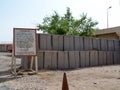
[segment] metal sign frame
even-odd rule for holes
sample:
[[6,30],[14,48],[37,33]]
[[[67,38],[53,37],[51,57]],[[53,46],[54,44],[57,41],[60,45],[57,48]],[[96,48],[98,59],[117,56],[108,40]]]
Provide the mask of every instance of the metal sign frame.
[[[14,56],[37,56],[37,35],[36,35],[36,29],[31,29],[31,28],[14,28],[13,30],[15,31],[13,32],[13,48],[14,48]],[[34,52],[33,52],[34,54],[30,54],[29,50],[28,52],[27,51],[26,52],[24,51],[26,48],[23,49],[24,54],[23,55],[21,51],[22,51],[22,48],[21,51],[19,51],[19,53],[17,53],[18,52],[16,48],[17,48],[16,42],[17,42],[17,39],[19,39],[19,37],[21,38],[22,37],[22,34],[19,35],[17,35],[17,33],[16,33],[17,31],[21,31],[21,33],[23,32],[24,33],[25,31],[30,31],[28,33],[31,32],[31,33],[34,33],[31,35],[30,38],[32,38],[34,44],[34,47],[31,47],[34,48]],[[29,39],[29,37],[28,36],[29,36],[29,34],[25,34],[28,35],[28,36],[23,35],[23,40],[22,41],[25,42],[26,39],[24,40],[24,36],[26,38]],[[22,44],[20,43],[22,47]],[[31,37],[33,35],[33,37]],[[29,40],[27,40],[29,42]],[[27,44],[27,42],[25,44]],[[21,52],[21,54],[19,54]],[[17,36],[19,36],[17,37]],[[27,32],[26,33],[27,33]],[[27,37],[28,37],[28,38]],[[23,45],[24,46],[24,45]],[[19,49],[20,49],[20,48]],[[26,54],[25,54],[26,53]]]
[[[35,68],[37,74],[38,71],[38,59],[37,54],[38,56],[38,52],[37,49],[38,51],[37,44],[37,38],[38,40],[36,30],[38,29],[24,28],[13,28],[13,50],[12,48],[13,52],[12,50],[12,56],[11,69],[14,70],[13,72],[15,76],[15,78],[17,78],[16,67],[16,56],[31,56],[31,58],[35,57]],[[26,32],[30,30],[31,31],[32,31],[34,32],[30,35],[33,35],[32,41],[35,43],[32,43],[31,41],[30,45],[31,43],[35,45],[31,45],[34,46],[34,51],[33,49],[34,53],[35,54],[22,54],[24,55],[20,54],[21,55],[17,54],[16,53],[16,32],[17,30],[24,31],[27,30],[26,31]],[[27,34],[26,33],[26,36],[24,34],[25,39],[29,39],[30,38],[31,38],[29,35],[31,33]],[[22,34],[19,35],[18,33],[18,38],[17,38],[19,43],[22,43],[19,41],[19,37],[21,37],[22,35]],[[28,40],[26,42],[23,42],[25,41],[23,40],[22,39],[23,43],[24,46],[24,43],[28,43],[27,42],[28,41],[29,42]],[[31,67],[32,69],[32,66],[33,62],[32,61],[30,69]],[[25,33],[23,31],[23,34]],[[27,35],[28,35],[28,38],[27,38]],[[24,47],[23,50],[25,49]],[[21,47],[20,45],[19,47]],[[28,51],[28,48],[27,49]]]

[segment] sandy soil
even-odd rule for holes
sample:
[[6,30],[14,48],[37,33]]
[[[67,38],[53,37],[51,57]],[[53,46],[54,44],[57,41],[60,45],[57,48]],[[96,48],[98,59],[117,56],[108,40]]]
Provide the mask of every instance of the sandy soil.
[[[69,86],[69,90],[120,90],[120,65],[109,66],[95,67],[85,68],[74,70],[70,70],[62,71],[58,70],[54,71],[44,70],[40,70],[37,75],[28,76],[30,75],[28,75],[18,76],[16,80],[12,75],[11,75],[9,71],[10,67],[10,57],[6,56],[0,56],[0,90],[61,90],[62,86],[63,73],[66,72],[67,76],[67,78]],[[16,63],[19,65],[20,63],[21,62]]]

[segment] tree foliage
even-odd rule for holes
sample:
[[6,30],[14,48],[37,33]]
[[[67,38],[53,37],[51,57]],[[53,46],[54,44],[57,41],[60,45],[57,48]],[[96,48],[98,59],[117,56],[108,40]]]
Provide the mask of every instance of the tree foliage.
[[70,8],[67,8],[66,13],[65,12],[64,16],[61,16],[55,11],[53,15],[49,17],[45,17],[43,20],[42,24],[40,24],[37,26],[39,30],[43,31],[43,33],[56,34],[65,35],[69,35],[84,36],[93,36],[94,34],[95,29],[96,31],[95,27],[98,23],[97,22],[92,20],[92,18],[88,18],[86,14],[82,14],[79,19],[75,19],[72,15],[71,10],[70,12]]

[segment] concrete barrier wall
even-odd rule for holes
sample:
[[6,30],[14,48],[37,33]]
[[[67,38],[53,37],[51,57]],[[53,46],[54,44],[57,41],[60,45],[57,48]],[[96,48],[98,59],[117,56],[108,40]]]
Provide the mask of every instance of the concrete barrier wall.
[[[38,65],[39,69],[73,69],[87,67],[99,66],[106,65],[120,64],[120,53],[116,51],[108,51],[110,52],[106,51],[41,51],[39,52],[38,61]],[[30,60],[27,60],[31,58],[25,58],[25,56],[23,61],[22,59],[22,64],[21,64],[24,69],[29,68]]]
[[101,38],[100,39],[98,38],[83,37],[75,36],[70,36],[56,35],[42,34],[38,34],[38,42],[39,50],[51,50],[55,51],[53,50],[62,51],[82,51],[86,50],[84,51],[90,50],[105,51],[119,51],[120,49],[120,44],[119,40],[113,40]]
[[0,45],[0,51],[3,52],[7,51],[6,46],[4,45]]
[[[73,69],[77,68],[98,66],[107,65],[120,64],[120,54],[119,52],[120,48],[120,44],[119,40],[103,39],[102,37],[101,39],[97,38],[84,37],[74,36],[53,35],[43,34],[38,34],[38,43],[39,51],[40,51],[38,55],[38,69]],[[21,63],[22,67],[26,69],[29,68],[30,60],[29,61],[30,57],[29,58],[23,57]],[[34,64],[33,66],[35,66]]]
[[12,50],[12,44],[0,44],[0,52],[8,52]]

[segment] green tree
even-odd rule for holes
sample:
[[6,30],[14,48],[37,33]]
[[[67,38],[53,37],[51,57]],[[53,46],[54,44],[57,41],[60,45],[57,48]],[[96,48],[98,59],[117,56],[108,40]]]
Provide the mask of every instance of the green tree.
[[65,12],[64,16],[61,16],[56,12],[55,11],[53,15],[49,17],[45,17],[43,20],[42,24],[40,24],[37,26],[39,30],[43,31],[43,33],[55,34],[66,35],[70,35],[85,36],[93,36],[94,34],[95,28],[94,28],[98,23],[92,20],[92,18],[88,18],[86,14],[82,14],[80,17],[80,19],[75,19],[72,15],[71,10],[70,12],[70,8],[67,8],[66,13]]

